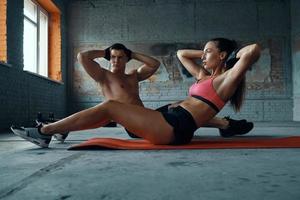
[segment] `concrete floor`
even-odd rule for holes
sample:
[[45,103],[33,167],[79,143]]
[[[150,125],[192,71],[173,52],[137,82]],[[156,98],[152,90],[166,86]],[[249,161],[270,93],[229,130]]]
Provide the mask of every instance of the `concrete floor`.
[[[92,137],[109,137],[128,138],[123,128],[103,128],[99,129],[75,133],[70,136],[65,144],[61,144],[54,140],[50,143],[50,149],[42,149],[15,136],[11,133],[0,134],[0,199],[92,199],[115,200],[120,199],[125,200],[170,199],[174,200],[225,199],[231,200],[266,199],[275,200],[279,199],[292,200],[300,200],[300,149],[264,149],[204,150],[140,151],[67,151],[67,147]],[[247,136],[279,136],[300,135],[300,123],[262,124],[256,123],[256,128]],[[202,128],[197,131],[198,136],[218,136],[217,129]]]

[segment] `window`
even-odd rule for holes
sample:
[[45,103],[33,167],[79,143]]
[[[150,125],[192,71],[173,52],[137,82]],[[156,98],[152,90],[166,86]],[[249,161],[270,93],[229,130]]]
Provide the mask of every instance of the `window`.
[[23,48],[24,56],[24,70],[25,70],[40,74],[54,80],[58,81],[62,81],[61,53],[61,13],[58,7],[50,0],[24,0],[24,43]]
[[33,0],[24,0],[24,27],[23,44],[24,66],[24,70],[32,72],[48,77],[48,13],[37,3]]

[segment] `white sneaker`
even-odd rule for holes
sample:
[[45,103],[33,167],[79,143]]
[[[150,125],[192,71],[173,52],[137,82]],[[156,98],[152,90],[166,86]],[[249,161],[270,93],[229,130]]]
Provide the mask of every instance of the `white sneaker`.
[[64,143],[65,139],[68,137],[68,133],[64,133],[66,134],[54,134],[54,138],[62,143]]
[[[60,143],[64,143],[65,140],[68,136],[69,132],[61,134],[55,134],[53,135],[56,140],[62,142]],[[39,121],[37,118],[35,121],[38,127],[40,124],[47,124],[52,122],[43,121]]]
[[16,127],[12,126],[11,129],[13,132],[15,134],[26,140],[31,142],[43,148],[48,148],[49,144],[51,140],[52,136],[48,135],[41,134],[38,129],[39,129],[38,127],[32,128]]

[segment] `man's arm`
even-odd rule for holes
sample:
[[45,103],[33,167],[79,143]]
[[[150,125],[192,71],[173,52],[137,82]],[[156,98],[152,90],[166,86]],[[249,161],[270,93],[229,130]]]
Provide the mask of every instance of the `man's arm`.
[[77,57],[79,62],[83,66],[85,70],[95,81],[100,82],[104,78],[104,74],[106,70],[107,69],[102,68],[98,63],[94,61],[95,58],[104,57],[105,55],[105,51],[103,50],[89,50],[91,51],[80,52]]
[[148,78],[154,74],[159,67],[160,66],[160,62],[157,60],[151,57],[140,53],[134,52],[132,52],[131,56],[132,58],[137,60],[143,63],[145,63],[137,69],[138,79],[140,81],[144,80]]
[[180,61],[183,65],[189,72],[192,76],[199,80],[204,76],[210,75],[210,73],[201,66],[196,63],[195,60],[196,59],[201,59],[203,55],[203,51],[201,50],[184,49],[182,50],[178,50],[177,52],[177,56]]

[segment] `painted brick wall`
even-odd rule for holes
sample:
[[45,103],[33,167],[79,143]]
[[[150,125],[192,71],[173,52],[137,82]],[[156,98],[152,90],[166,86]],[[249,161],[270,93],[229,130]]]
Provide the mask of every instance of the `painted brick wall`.
[[[58,118],[66,115],[66,84],[57,82],[23,71],[23,0],[9,0],[7,3],[7,47],[8,65],[0,64],[0,131],[8,129],[12,124],[26,126],[33,125],[37,112],[42,112],[48,115],[49,112],[54,112]],[[65,41],[62,44],[62,57],[63,81],[66,82],[66,46],[66,34],[65,5],[62,0],[58,0],[54,1],[62,12],[62,40]]]
[[[260,1],[248,0],[244,1],[234,0],[221,1],[217,0],[208,1],[204,0],[170,0],[165,1],[135,0],[128,0],[124,1],[118,0],[111,1],[107,0],[91,1],[78,0],[73,2],[69,2],[68,8],[69,40],[69,68],[70,72],[69,87],[70,107],[71,111],[79,110],[96,104],[103,99],[92,82],[76,61],[76,54],[81,50],[96,48],[103,48],[115,42],[121,42],[133,49],[142,51],[158,58],[163,65],[158,73],[151,79],[140,84],[141,96],[146,106],[154,108],[166,103],[183,99],[187,94],[187,88],[193,81],[183,74],[175,55],[177,49],[189,47],[201,47],[207,39],[218,36],[233,38],[243,44],[257,41],[263,44],[264,55],[257,67],[247,74],[247,83],[248,91],[245,104],[241,113],[235,114],[227,105],[220,115],[230,115],[234,117],[245,118],[255,121],[291,121],[293,117],[293,92],[292,71],[290,51],[290,0],[264,0]],[[160,52],[156,53],[155,48],[159,48]]]

